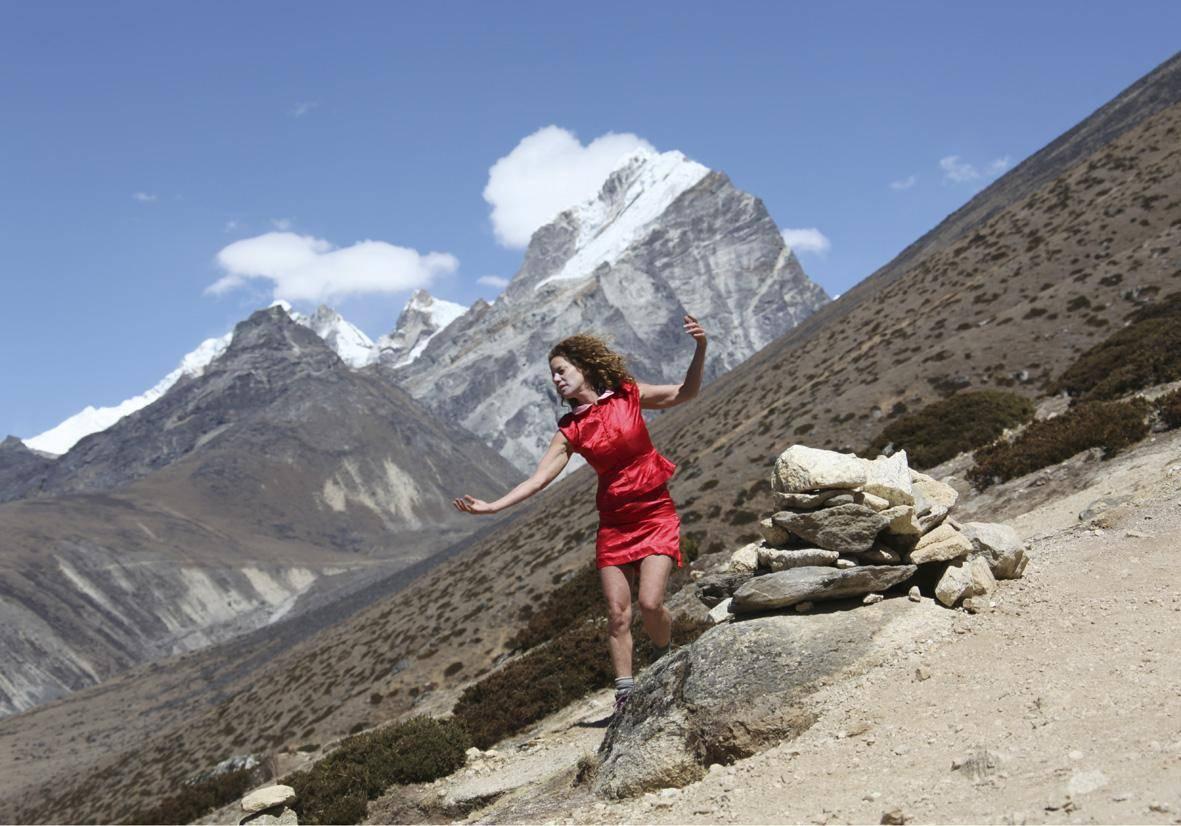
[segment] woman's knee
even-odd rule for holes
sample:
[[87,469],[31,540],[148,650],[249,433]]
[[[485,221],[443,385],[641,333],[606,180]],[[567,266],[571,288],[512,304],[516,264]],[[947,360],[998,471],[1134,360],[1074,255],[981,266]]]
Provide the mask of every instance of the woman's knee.
[[616,636],[625,631],[630,627],[631,619],[631,610],[630,605],[626,604],[608,604],[608,621],[609,631],[612,636]]
[[645,615],[661,614],[664,609],[663,594],[658,594],[649,596],[641,594],[637,601],[641,612]]

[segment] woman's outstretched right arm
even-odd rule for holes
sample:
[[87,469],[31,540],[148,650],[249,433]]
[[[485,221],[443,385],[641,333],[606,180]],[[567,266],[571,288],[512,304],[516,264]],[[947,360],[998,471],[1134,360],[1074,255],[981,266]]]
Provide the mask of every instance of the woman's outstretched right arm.
[[497,512],[520,502],[540,491],[556,478],[566,465],[572,452],[570,445],[565,435],[558,430],[533,474],[502,497],[490,503],[465,495],[452,501],[458,510],[474,514],[489,514]]

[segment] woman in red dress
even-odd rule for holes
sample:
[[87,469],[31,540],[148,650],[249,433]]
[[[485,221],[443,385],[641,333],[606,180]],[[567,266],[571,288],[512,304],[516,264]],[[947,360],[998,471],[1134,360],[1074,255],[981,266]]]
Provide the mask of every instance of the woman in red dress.
[[562,340],[550,353],[549,365],[555,388],[572,409],[558,421],[558,430],[533,474],[507,494],[490,503],[466,495],[453,501],[456,509],[475,514],[494,513],[526,499],[547,486],[561,472],[574,452],[582,455],[598,474],[597,506],[600,518],[596,542],[596,563],[608,609],[610,657],[616,674],[616,709],[626,701],[633,684],[631,621],[632,592],[636,587],[644,628],[660,653],[668,650],[672,619],[663,604],[667,580],[674,565],[681,565],[679,529],[680,522],[666,484],[676,467],[654,449],[640,410],[673,407],[695,397],[701,385],[707,337],[695,317],[684,315],[684,329],[696,341],[696,349],[683,382],[678,385],[654,385],[637,382],[626,369],[622,358],[594,336],[578,335]]

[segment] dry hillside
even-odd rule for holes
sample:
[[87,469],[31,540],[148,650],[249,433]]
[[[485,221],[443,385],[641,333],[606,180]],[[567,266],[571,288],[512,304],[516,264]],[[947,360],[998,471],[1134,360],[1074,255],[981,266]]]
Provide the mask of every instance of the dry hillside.
[[[730,549],[751,535],[755,516],[770,509],[765,480],[769,459],[793,442],[859,449],[892,417],[961,388],[1007,387],[1034,397],[1081,352],[1109,334],[1138,306],[1181,286],[1181,103],[1172,102],[1043,182],[1013,183],[981,193],[983,221],[937,228],[900,271],[886,269],[709,387],[698,400],[661,417],[652,427],[654,442],[681,467],[671,486],[689,539],[707,550]],[[118,693],[102,698],[103,685],[54,706],[55,727],[27,725],[19,718],[0,724],[0,733],[24,765],[0,765],[0,774],[19,768],[22,779],[6,791],[26,819],[109,820],[232,753],[260,752],[338,737],[355,727],[395,718],[414,708],[444,714],[464,684],[495,666],[524,612],[568,573],[591,562],[595,524],[593,476],[584,468],[512,519],[395,595],[281,654],[224,689],[226,700],[205,705],[194,699],[179,724],[154,731],[124,755],[115,747],[101,763],[61,758],[66,723],[117,701]],[[34,802],[35,771],[43,778],[59,774],[55,797]],[[1034,156],[1021,167],[1041,169],[1054,159]],[[1077,146],[1089,147],[1087,135],[1105,133],[1075,131]],[[205,659],[209,670],[237,667]]]

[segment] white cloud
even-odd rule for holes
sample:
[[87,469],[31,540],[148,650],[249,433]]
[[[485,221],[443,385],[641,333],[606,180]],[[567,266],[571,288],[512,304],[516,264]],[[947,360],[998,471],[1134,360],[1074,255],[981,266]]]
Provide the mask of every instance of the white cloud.
[[320,105],[318,101],[301,101],[296,104],[291,111],[292,116],[297,118],[302,117],[309,113]]
[[917,182],[917,176],[911,175],[904,179],[896,180],[890,183],[890,188],[896,190],[905,190],[914,186]]
[[218,252],[216,261],[226,274],[205,290],[217,296],[243,285],[250,279],[266,279],[273,282],[273,298],[295,301],[323,302],[354,294],[395,293],[428,286],[436,276],[453,272],[458,268],[458,260],[450,254],[434,252],[421,254],[414,250],[379,241],[365,240],[345,248],[336,248],[326,240],[284,232],[272,232],[231,243]]
[[783,239],[789,248],[796,253],[817,253],[822,255],[828,252],[831,247],[830,240],[816,228],[791,228],[782,230]]
[[158,195],[139,191],[132,194],[133,199],[142,203],[150,203],[158,201]]
[[994,177],[1006,171],[1011,166],[1011,157],[1006,155],[991,162],[988,168],[987,172],[990,177]]
[[289,218],[277,218],[270,221],[273,227],[281,232],[289,231],[293,226],[293,221]]
[[509,279],[503,277],[492,275],[486,275],[478,278],[476,283],[497,288],[505,288],[509,283]]
[[962,162],[957,154],[942,158],[939,162],[939,167],[943,170],[945,183],[962,183],[974,181],[984,178],[994,178],[1008,169],[1011,164],[1010,156],[1005,156],[995,159],[988,165],[983,173],[970,163]]
[[606,133],[584,146],[571,131],[553,125],[542,128],[521,140],[513,150],[492,165],[483,197],[492,208],[491,221],[498,242],[508,248],[526,247],[533,232],[550,221],[560,212],[594,196],[622,157],[638,149],[654,150],[648,142],[631,133]]

